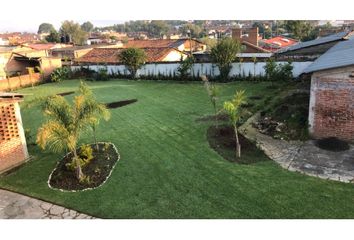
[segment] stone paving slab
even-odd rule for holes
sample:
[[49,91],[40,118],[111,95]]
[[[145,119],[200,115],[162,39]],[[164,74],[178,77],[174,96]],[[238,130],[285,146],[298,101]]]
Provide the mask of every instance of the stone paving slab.
[[350,144],[350,150],[339,152],[333,152],[321,149],[316,146],[312,140],[304,142],[279,140],[275,139],[270,136],[261,133],[251,125],[259,119],[259,113],[257,113],[244,124],[239,129],[242,134],[251,141],[256,142],[257,146],[270,158],[283,167],[291,171],[295,171],[325,179],[335,180],[345,182],[354,182],[354,146]]
[[84,214],[66,208],[33,198],[28,197],[23,195],[5,190],[0,189],[0,219],[94,219],[94,217]]

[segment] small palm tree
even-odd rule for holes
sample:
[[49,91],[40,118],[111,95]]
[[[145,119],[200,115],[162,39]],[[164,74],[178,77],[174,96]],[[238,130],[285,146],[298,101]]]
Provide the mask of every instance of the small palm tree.
[[[81,95],[75,96],[71,105],[64,97],[56,95],[46,98],[42,104],[42,108],[45,115],[49,117],[48,121],[41,126],[38,130],[37,137],[37,142],[40,147],[44,149],[48,146],[53,152],[60,152],[64,150],[72,152],[74,156],[73,161],[75,164],[76,177],[80,180],[84,177],[77,152],[77,143],[81,134],[87,127],[97,122],[97,112],[96,103],[93,101],[86,95],[81,92]],[[85,91],[85,88],[80,88],[80,90]]]
[[208,94],[212,105],[214,110],[215,120],[215,126],[218,127],[217,114],[217,102],[219,93],[219,89],[215,84],[211,84],[208,79],[204,74],[201,78],[204,83],[205,88],[206,88]]
[[238,133],[238,129],[237,125],[241,117],[242,113],[242,105],[246,103],[246,98],[244,89],[240,91],[236,91],[236,92],[232,100],[224,102],[224,109],[228,114],[234,130],[236,142],[236,157],[240,158],[241,156],[241,146],[239,142]]
[[101,118],[102,118],[107,121],[109,120],[111,115],[105,104],[99,103],[95,98],[92,92],[85,83],[81,82],[80,85],[79,92],[83,95],[85,96],[87,102],[93,110],[93,116],[91,124],[91,128],[93,132],[94,143],[95,143],[97,151],[99,150],[97,139],[96,129],[98,125]]

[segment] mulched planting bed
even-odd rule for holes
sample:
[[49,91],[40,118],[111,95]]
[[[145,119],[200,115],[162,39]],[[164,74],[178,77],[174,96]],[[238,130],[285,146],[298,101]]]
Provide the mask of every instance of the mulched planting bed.
[[107,108],[112,109],[121,107],[127,105],[134,103],[138,101],[137,99],[132,99],[128,100],[124,100],[115,102],[107,103],[106,104]]
[[238,134],[241,147],[241,158],[236,158],[235,151],[235,147],[236,143],[234,131],[232,126],[222,125],[217,128],[214,126],[209,127],[207,131],[207,137],[210,147],[212,148],[220,155],[225,159],[231,162],[234,162],[242,164],[250,164],[255,163],[260,161],[264,161],[263,153],[255,146],[255,144],[250,141],[240,134]]
[[69,91],[71,92],[65,92],[56,94],[59,96],[63,96],[70,95],[76,93],[73,91]]
[[349,150],[350,147],[348,143],[335,137],[331,137],[327,138],[321,139],[315,141],[315,145],[320,148],[326,150],[336,152],[344,151]]
[[99,151],[96,150],[96,144],[91,144],[92,149],[94,158],[90,162],[90,163],[83,167],[82,170],[85,175],[90,177],[90,183],[80,183],[77,179],[74,171],[68,170],[65,164],[71,162],[72,157],[72,153],[70,153],[63,158],[58,164],[56,168],[52,173],[49,179],[49,184],[52,188],[59,189],[67,191],[89,189],[98,187],[104,183],[109,176],[112,170],[116,163],[119,159],[119,155],[115,147],[112,143],[107,143],[109,145],[106,151],[104,151],[104,143],[99,143]]

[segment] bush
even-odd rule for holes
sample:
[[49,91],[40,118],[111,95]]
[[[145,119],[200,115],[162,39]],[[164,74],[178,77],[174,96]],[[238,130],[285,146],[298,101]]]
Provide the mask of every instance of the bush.
[[183,79],[189,76],[191,68],[192,68],[194,62],[194,58],[192,57],[188,57],[184,60],[181,60],[180,66],[179,66],[177,70],[181,79]]
[[[80,167],[83,167],[90,163],[93,158],[93,150],[91,146],[89,145],[82,145],[80,148],[79,154],[78,157],[80,165]],[[76,169],[76,158],[73,158],[71,162],[66,164],[67,169],[73,171]]]
[[283,64],[278,64],[273,60],[275,59],[269,59],[264,67],[266,74],[267,79],[271,81],[280,81],[280,80],[284,81],[288,81],[292,79],[293,77],[293,72],[292,74],[293,67],[290,62]]
[[97,81],[105,81],[109,80],[109,77],[107,67],[101,67],[103,68],[99,68],[97,73],[96,71],[94,74],[94,79]]
[[58,68],[53,71],[50,76],[51,81],[54,82],[60,82],[65,79],[69,79],[71,74],[71,69],[68,67],[61,67],[63,68]]

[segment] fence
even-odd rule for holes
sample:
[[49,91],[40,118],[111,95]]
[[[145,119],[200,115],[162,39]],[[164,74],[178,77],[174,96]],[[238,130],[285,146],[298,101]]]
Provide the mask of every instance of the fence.
[[0,91],[10,91],[19,88],[23,87],[28,86],[34,85],[40,82],[41,82],[42,78],[41,79],[41,74],[37,73],[32,73],[34,74],[22,75],[18,76],[0,80]]
[[[154,76],[160,75],[161,76],[176,76],[178,73],[178,68],[181,63],[148,63],[150,64],[145,64],[142,68],[138,70],[137,75]],[[229,75],[230,77],[237,76],[264,76],[265,72],[264,67],[267,64],[264,62],[243,62],[241,63],[232,63],[232,68]],[[216,65],[212,63],[194,63],[191,72],[192,77],[198,76],[205,75],[214,77],[219,75],[219,71]],[[113,74],[128,75],[129,72],[124,65],[108,65],[104,66],[100,65],[88,65],[83,67],[85,67],[98,72],[98,70],[104,67],[107,67],[108,74]],[[306,67],[310,65],[312,62],[309,61],[305,62],[292,62],[293,70],[293,76],[298,77],[302,73]],[[80,69],[80,66],[71,66],[72,70],[76,70]],[[279,64],[284,64],[287,62],[276,62]]]

